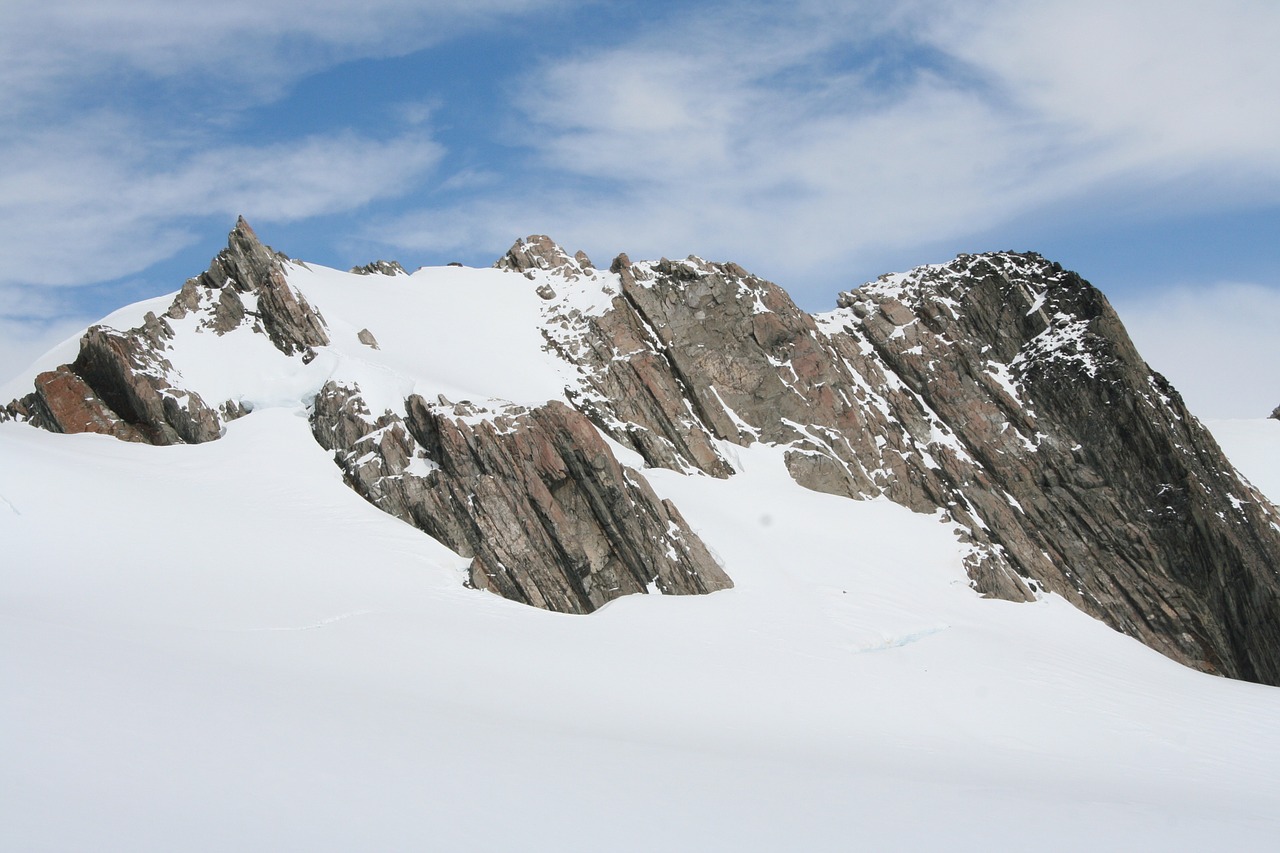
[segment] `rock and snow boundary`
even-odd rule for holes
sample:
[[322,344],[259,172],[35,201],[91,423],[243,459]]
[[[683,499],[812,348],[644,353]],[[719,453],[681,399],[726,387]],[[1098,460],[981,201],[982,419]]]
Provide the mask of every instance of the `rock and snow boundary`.
[[733,571],[716,563],[674,503],[655,496],[643,472],[664,469],[730,478],[737,449],[760,444],[780,448],[793,479],[809,489],[860,500],[882,497],[945,520],[959,541],[971,587],[990,597],[1030,602],[1050,592],[1187,665],[1234,677],[1280,684],[1280,515],[1230,464],[1168,383],[1144,364],[1103,295],[1075,274],[1030,253],[972,256],[891,276],[841,295],[838,310],[815,318],[799,310],[781,289],[736,266],[699,260],[634,262],[622,254],[604,271],[542,236],[520,241],[489,271],[451,267],[407,273],[396,263],[380,262],[345,273],[307,265],[268,249],[242,219],[209,270],[190,280],[162,311],[148,310],[125,332],[103,323],[88,330],[73,356],[36,376],[34,392],[16,392],[7,414],[59,432],[97,432],[160,445],[213,441],[245,413],[282,405],[306,410],[315,440],[332,453],[347,483],[374,505],[418,527],[472,561],[467,584],[550,610],[583,614],[632,592],[706,593],[731,587]]
[[[726,264],[617,261],[609,272],[533,238],[500,270],[403,270],[380,264],[359,277],[275,257],[288,290],[270,298],[227,282],[252,273],[253,249],[213,267],[180,317],[166,298],[109,317],[91,347],[101,368],[64,371],[40,405],[77,412],[106,434],[57,435],[18,423],[0,423],[0,666],[1,822],[14,849],[466,849],[470,850],[1269,849],[1280,828],[1280,699],[1275,689],[1196,673],[1109,629],[1054,592],[1054,575],[1026,577],[1014,534],[1047,535],[1012,519],[1073,509],[1075,523],[1100,524],[1099,504],[1129,500],[1147,482],[1118,483],[1103,454],[1114,433],[1096,410],[1081,410],[1079,426],[1054,413],[1088,400],[1137,412],[1123,427],[1151,443],[1155,421],[1177,446],[1166,467],[1210,459],[1224,478],[1182,479],[1128,508],[1131,516],[1204,510],[1224,526],[1269,510],[1209,449],[1170,391],[1144,374],[1129,400],[1127,352],[1093,333],[1111,320],[1101,307],[1081,329],[1064,300],[1094,296],[1045,262],[1021,255],[971,258],[851,293],[837,312],[808,320],[774,287]],[[567,562],[596,577],[582,602],[616,581],[661,591],[663,567],[693,557],[733,579],[713,596],[621,596],[585,620],[474,592],[477,560],[382,511],[389,501],[415,507],[429,493],[466,547],[498,553],[542,535],[582,549]],[[1257,434],[1227,446],[1260,486],[1268,457]],[[113,364],[137,386],[112,400],[93,390]],[[618,553],[647,539],[652,566],[633,569]],[[41,367],[74,366],[85,350],[76,339]],[[527,505],[505,517],[503,487],[516,481]],[[986,599],[1005,578],[1028,602]],[[495,523],[494,542],[458,520]],[[3,389],[20,402],[30,387]]]

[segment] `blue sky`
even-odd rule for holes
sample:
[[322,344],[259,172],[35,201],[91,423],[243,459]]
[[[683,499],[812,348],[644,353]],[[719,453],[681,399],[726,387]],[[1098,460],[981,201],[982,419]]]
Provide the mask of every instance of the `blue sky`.
[[1152,366],[1168,373],[1203,417],[1263,416],[1280,398],[1280,51],[1280,5],[1269,0],[968,2],[964,0],[660,3],[549,0],[309,0],[5,1],[0,15],[0,379],[15,374],[47,347],[124,303],[175,290],[222,246],[236,215],[243,214],[269,243],[295,257],[342,268],[377,258],[397,258],[407,267],[456,261],[487,266],[518,236],[543,232],[603,263],[623,250],[635,258],[695,254],[736,262],[785,286],[807,310],[833,307],[836,293],[887,272],[989,249],[1034,249],[1082,273],[1110,295]]

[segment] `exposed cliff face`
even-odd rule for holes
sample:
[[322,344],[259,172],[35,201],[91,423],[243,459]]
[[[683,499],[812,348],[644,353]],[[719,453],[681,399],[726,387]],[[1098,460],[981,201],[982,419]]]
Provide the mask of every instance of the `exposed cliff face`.
[[558,318],[569,326],[551,334],[556,346],[584,369],[574,400],[610,436],[640,452],[650,464],[726,476],[732,470],[715,443],[766,441],[788,447],[788,466],[797,481],[813,489],[858,498],[883,494],[918,511],[943,510],[965,530],[974,587],[991,596],[1025,601],[1048,589],[1174,658],[1209,671],[1272,683],[1280,682],[1280,517],[1262,495],[1241,480],[1172,388],[1141,360],[1106,298],[1087,282],[1036,255],[1000,254],[967,258],[885,279],[841,296],[839,310],[815,319],[798,310],[780,289],[732,265],[696,260],[633,264],[624,255],[615,262],[619,294],[600,316]]
[[374,418],[356,389],[329,382],[317,397],[311,423],[318,442],[334,453],[350,485],[378,507],[417,526],[462,555],[471,557],[470,584],[533,605],[562,612],[587,613],[622,595],[654,590],[669,594],[706,593],[733,585],[671,503],[659,499],[640,475],[620,464],[587,418],[557,401],[531,410],[511,406],[500,412],[480,412],[468,405],[433,404],[414,394],[406,400],[406,418],[389,412]]
[[164,355],[175,333],[169,322],[195,314],[200,328],[221,336],[244,325],[268,336],[280,352],[310,360],[315,354],[313,347],[328,344],[323,319],[287,281],[283,264],[287,259],[265,247],[242,217],[229,236],[228,246],[211,263],[209,270],[187,281],[162,318],[148,312],[142,325],[123,331],[92,325],[81,339],[79,355],[74,362],[36,376],[34,392],[8,405],[9,414],[59,433],[93,432],[159,445],[208,442],[221,436],[222,421],[244,413],[232,402],[222,405],[221,417],[194,389],[183,388],[183,378]]
[[162,355],[167,341],[174,333],[165,321],[149,312],[142,326],[122,332],[103,326],[91,326],[81,340],[79,354],[74,362],[36,376],[34,392],[10,404],[10,411],[52,431],[66,433],[92,432],[112,435],[121,439],[161,445],[204,442],[219,437],[221,425],[218,416],[197,393],[177,386],[171,365]]
[[981,505],[978,511],[1019,571],[1117,628],[1176,658],[1210,671],[1274,684],[1280,679],[1280,549],[1276,509],[1233,471],[1209,433],[1190,415],[1177,393],[1141,359],[1104,296],[1078,276],[1031,254],[970,257],[875,283],[845,297],[845,308],[830,317],[852,338],[871,344],[877,356],[944,421],[950,424],[995,488],[968,492],[976,504],[1002,494],[1016,511],[1011,515]]
[[716,448],[719,441],[748,445],[758,440],[787,447],[787,466],[798,482],[816,490],[856,498],[884,495],[924,513],[944,507],[968,529],[970,573],[980,591],[1015,600],[1030,600],[1035,594],[989,537],[962,486],[988,484],[947,424],[930,412],[920,398],[855,341],[828,335],[777,286],[730,264],[710,264],[699,259],[633,264],[623,255],[614,263],[619,293],[608,310],[597,316],[558,316],[548,325],[551,342],[582,369],[581,380],[570,396],[606,433],[641,453],[649,464],[728,477],[733,468]]
[[[632,592],[704,593],[733,585],[671,503],[658,499],[641,473],[620,463],[608,440],[638,454],[646,465],[721,478],[734,476],[733,447],[762,442],[782,447],[791,477],[808,488],[857,500],[882,496],[954,525],[973,587],[989,596],[1024,602],[1051,591],[1179,661],[1225,675],[1280,684],[1280,514],[1238,476],[1171,387],[1142,361],[1105,298],[1087,282],[1036,255],[992,253],[894,275],[841,295],[838,310],[814,317],[798,309],[782,289],[732,264],[689,260],[634,263],[621,254],[605,272],[542,235],[519,241],[495,266],[521,279],[489,271],[456,272],[522,284],[563,397],[518,405],[506,400],[452,404],[377,359],[388,339],[352,316],[339,325],[354,349],[337,356],[326,322],[294,283],[308,271],[266,248],[241,219],[207,272],[187,282],[166,313],[124,332],[97,326],[86,332],[76,361],[36,377],[34,391],[7,406],[7,414],[62,433],[92,431],[155,444],[208,441],[247,409],[220,384],[215,410],[184,375],[174,347],[183,335],[268,339],[277,359],[311,364],[305,391],[313,434],[362,496],[471,558],[470,584],[540,607],[582,614]],[[355,270],[373,277],[353,284],[372,294],[419,286],[395,264],[381,261]]]

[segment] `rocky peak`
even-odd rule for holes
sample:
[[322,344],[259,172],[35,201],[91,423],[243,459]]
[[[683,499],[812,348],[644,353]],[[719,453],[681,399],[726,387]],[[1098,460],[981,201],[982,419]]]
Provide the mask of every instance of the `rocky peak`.
[[1170,656],[1207,670],[1272,683],[1280,679],[1280,590],[1275,571],[1280,526],[1274,507],[1240,478],[1167,381],[1144,364],[1106,298],[1082,278],[1034,255],[999,254],[974,256],[881,279],[845,296],[826,324],[865,344],[940,420],[954,428],[964,450],[986,487],[959,485],[1018,572]]
[[[541,235],[518,241],[496,266],[536,280],[545,301],[532,313],[547,348],[566,363],[564,399],[519,406],[503,401],[431,402],[418,393],[370,406],[358,383],[332,376],[312,401],[311,431],[360,494],[471,559],[470,584],[537,606],[581,614],[631,592],[700,593],[732,585],[673,505],[654,496],[640,471],[622,465],[612,447],[633,449],[647,465],[724,478],[734,476],[735,447],[762,442],[781,448],[788,471],[802,486],[856,500],[884,497],[947,523],[958,537],[972,586],[984,595],[1025,602],[1050,591],[1177,660],[1210,672],[1280,685],[1280,512],[1237,475],[1167,381],[1144,364],[1105,297],[1084,279],[1032,253],[970,255],[882,278],[840,296],[837,310],[814,317],[799,309],[781,288],[732,264],[691,258],[635,262],[620,254],[603,274]],[[168,360],[182,335],[267,335],[280,353],[305,360],[328,341],[325,322],[287,278],[300,268],[262,244],[241,219],[207,272],[188,281],[167,311],[123,332],[97,325],[86,332],[76,361],[36,377],[34,392],[8,405],[8,414],[60,432],[94,431],[157,444],[211,440],[221,435],[221,421],[246,412],[232,401],[210,409]],[[366,357],[378,343],[364,327],[348,335]]]
[[348,271],[354,274],[365,275],[370,275],[377,274],[389,276],[406,275],[406,272],[399,262],[395,261],[381,260],[377,260],[370,263],[360,266],[353,267]]
[[966,564],[976,589],[990,596],[1027,601],[1048,590],[1177,659],[1209,671],[1274,683],[1280,679],[1280,585],[1271,567],[1280,557],[1280,519],[1267,501],[1240,480],[1167,382],[1144,364],[1104,296],[1080,277],[1035,254],[992,253],[888,276],[840,297],[840,309],[814,319],[797,308],[780,288],[735,266],[699,260],[636,262],[621,254],[611,266],[621,289],[609,312],[581,320],[570,355],[582,370],[583,381],[572,397],[602,430],[643,455],[649,464],[730,476],[733,470],[722,446],[763,441],[786,447],[788,469],[806,487],[859,499],[882,494],[921,512],[944,512],[970,550]]
[[[198,443],[219,438],[223,425],[218,413],[193,390],[184,389],[165,353],[175,333],[170,323],[187,320],[220,336],[243,326],[267,335],[285,355],[300,355],[305,362],[316,356],[313,347],[329,343],[323,319],[287,281],[284,266],[289,260],[263,244],[242,216],[228,236],[228,246],[213,259],[207,271],[187,281],[162,317],[149,312],[141,325],[122,331],[95,324],[84,333],[76,361],[36,377],[34,391],[6,407],[10,414],[59,433],[95,432],[155,444]],[[233,415],[242,410],[229,400],[222,410]]]
[[307,362],[315,356],[314,347],[327,345],[329,340],[323,318],[287,281],[285,266],[290,260],[262,243],[246,221],[241,216],[228,238],[228,246],[214,258],[208,270],[188,281],[166,314],[178,320],[199,307],[213,302],[211,327],[222,334],[237,326],[252,312],[244,305],[244,296],[253,296],[256,326],[266,333],[276,347],[287,355],[301,355]]
[[567,278],[588,275],[595,269],[587,255],[580,250],[571,256],[546,235],[533,235],[517,240],[504,256],[494,263],[495,268],[528,274],[538,271],[548,272]]

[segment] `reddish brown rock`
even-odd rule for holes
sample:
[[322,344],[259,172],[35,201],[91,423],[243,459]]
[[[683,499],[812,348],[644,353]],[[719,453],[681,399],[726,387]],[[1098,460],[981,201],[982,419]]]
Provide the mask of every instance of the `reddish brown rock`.
[[221,424],[215,412],[207,406],[197,393],[173,387],[165,377],[172,367],[156,351],[154,341],[135,330],[125,334],[101,325],[90,328],[82,339],[80,352],[76,360],[70,367],[120,419],[134,427],[152,444],[199,443],[216,439],[221,436]]
[[125,422],[98,398],[91,387],[66,364],[40,374],[35,378],[35,392],[22,400],[26,411],[22,413],[34,424],[55,432],[70,434],[89,432],[110,435],[127,441],[146,442],[146,437],[137,428]]

